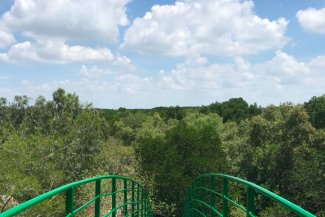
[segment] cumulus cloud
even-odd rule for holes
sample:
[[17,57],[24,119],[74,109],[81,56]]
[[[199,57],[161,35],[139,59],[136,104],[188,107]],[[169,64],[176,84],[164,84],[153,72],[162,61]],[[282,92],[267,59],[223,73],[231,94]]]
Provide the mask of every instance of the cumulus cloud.
[[[94,65],[90,67],[90,66],[83,65],[80,70],[79,73],[81,77],[83,83],[88,84],[85,86],[92,87],[91,89],[101,90],[105,89],[106,91],[108,87],[112,90],[117,91],[131,93],[135,93],[142,90],[146,91],[149,84],[153,81],[151,77],[145,76],[143,77],[139,74],[134,72],[134,69],[129,67],[125,65],[121,65],[118,67],[111,66],[107,66],[104,68]],[[92,86],[95,82],[96,86]],[[107,88],[103,88],[104,85]]]
[[[34,81],[26,80],[22,80],[21,83],[21,85],[25,87],[25,88],[28,92],[45,93],[49,93],[49,94],[57,88],[66,86],[71,85],[71,82],[68,80],[56,81],[52,81],[41,83],[36,82]],[[37,97],[37,96],[38,95],[34,96]]]
[[117,108],[123,106],[137,108],[164,105],[193,105],[208,104],[215,101],[223,101],[233,97],[242,97],[251,103],[256,102],[265,105],[288,101],[301,102],[308,100],[311,96],[324,94],[325,66],[325,56],[316,57],[308,61],[299,61],[294,57],[282,51],[276,51],[274,57],[261,63],[252,63],[241,57],[233,58],[233,62],[225,63],[214,63],[202,56],[194,56],[179,64],[173,70],[162,70],[158,73],[149,75],[140,71],[116,70],[110,67],[97,65],[83,65],[78,72],[80,78],[76,80],[50,81],[41,83],[25,80],[21,84],[30,96],[37,96],[41,92],[50,96],[56,88],[61,87],[81,95],[83,99],[94,103],[95,106]]
[[80,70],[80,75],[85,78],[87,79],[90,78],[97,78],[101,77],[105,75],[108,75],[113,74],[109,71],[106,71],[101,68],[94,66],[90,67],[90,68],[83,64]]
[[29,61],[51,63],[66,63],[78,61],[113,61],[115,57],[108,48],[96,48],[86,47],[78,45],[70,46],[66,44],[62,41],[47,41],[42,41],[32,42],[28,41],[22,42],[15,44],[5,53],[0,53],[0,60],[11,62]]
[[111,97],[122,98],[125,100],[120,105],[126,105],[137,107],[151,107],[161,105],[194,105],[207,104],[217,100],[220,101],[227,100],[232,97],[243,97],[250,102],[257,102],[265,105],[287,101],[302,102],[314,95],[321,95],[325,91],[323,83],[325,76],[323,72],[325,68],[324,62],[325,56],[316,57],[308,61],[299,61],[294,57],[282,51],[276,51],[273,58],[260,63],[252,63],[240,57],[235,57],[230,63],[212,63],[206,58],[202,56],[193,56],[182,63],[179,63],[173,70],[160,70],[160,72],[150,76],[144,75],[137,71],[132,73],[128,72],[122,73],[113,71],[96,66],[89,67],[83,66],[79,72],[87,72],[87,76],[93,78],[83,80],[83,86],[89,88],[89,92],[97,93],[100,95],[111,94]]
[[15,42],[14,36],[10,33],[9,32],[4,30],[5,29],[1,27],[1,23],[0,26],[0,48],[6,47],[6,46],[10,45]]
[[119,26],[123,26],[128,24],[125,7],[129,0],[98,0],[94,1],[82,0],[77,1],[65,0],[53,0],[49,1],[39,0],[16,0],[11,8],[11,9],[2,16],[1,20],[10,30],[24,33],[30,36],[39,36],[75,40],[97,40],[107,42],[114,42],[117,40],[119,33]]
[[325,56],[314,58],[307,62],[298,61],[297,59],[290,55],[281,51],[277,51],[272,59],[261,63],[253,64],[241,58],[234,58],[233,63],[222,64],[211,63],[197,64],[193,61],[189,60],[184,63],[177,65],[177,67],[169,72],[165,72],[161,75],[160,82],[164,87],[188,95],[205,96],[210,100],[226,100],[232,97],[243,97],[251,102],[256,101],[263,104],[274,103],[276,98],[278,102],[291,101],[298,101],[308,100],[303,97],[323,94],[325,90],[322,83],[325,79],[325,74],[323,72],[325,68],[324,62]]
[[[92,1],[82,0],[78,1],[66,0],[55,0],[51,1],[35,0],[15,0],[10,10],[3,14],[0,19],[0,47],[7,47],[5,52],[0,53],[0,61],[10,63],[15,63],[23,61],[29,61],[49,63],[66,63],[80,61],[108,61],[114,64],[119,65],[125,64],[132,65],[127,58],[120,56],[114,56],[109,48],[95,46],[104,43],[113,43],[117,41],[119,34],[119,28],[128,24],[128,20],[126,14],[126,5],[130,0],[104,0]],[[19,40],[16,44],[13,34],[23,34],[24,41]],[[90,46],[88,42],[91,42]]]
[[253,1],[247,0],[243,1],[239,0],[185,0],[183,1],[177,1],[172,5],[156,5],[151,8],[151,11],[146,13],[144,17],[135,19],[132,24],[125,33],[123,46],[121,47],[135,50],[141,53],[146,53],[171,56],[185,56],[198,54],[215,55],[223,55],[227,56],[256,54],[261,51],[276,49],[280,48],[286,43],[285,30],[288,22],[283,18],[276,20],[263,19],[253,13]]
[[305,10],[300,10],[297,12],[296,16],[301,26],[306,29],[310,31],[321,33],[325,34],[325,8],[319,9],[311,8],[309,8]]
[[114,70],[111,66],[82,65],[78,73],[79,77],[78,79],[63,80],[50,80],[41,82],[30,79],[27,79],[20,81],[20,85],[25,94],[35,99],[40,93],[47,98],[50,98],[53,91],[60,87],[69,92],[74,92],[81,96],[81,100],[84,101],[93,102],[98,107],[111,107],[130,106],[130,101],[133,107],[141,106],[141,103],[149,103],[151,102],[139,101],[139,97],[147,93],[148,90],[154,90],[153,85],[155,85],[152,77],[142,76],[138,73],[136,73],[127,70],[123,71]]
[[262,63],[258,64],[257,65],[256,71],[263,71],[264,73],[268,75],[281,76],[281,77],[285,76],[289,76],[304,75],[308,74],[309,70],[306,63],[298,61],[297,59],[290,55],[281,51],[276,51],[275,55],[276,56],[272,58],[272,60]]

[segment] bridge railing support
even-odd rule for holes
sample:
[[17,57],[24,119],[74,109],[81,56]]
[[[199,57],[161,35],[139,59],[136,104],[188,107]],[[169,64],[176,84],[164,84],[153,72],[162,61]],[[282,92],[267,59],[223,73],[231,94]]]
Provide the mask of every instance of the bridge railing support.
[[[110,216],[115,217],[117,216],[117,211],[121,211],[125,217],[129,216],[136,217],[140,216],[153,217],[152,210],[149,201],[148,195],[144,190],[140,184],[133,180],[120,176],[100,176],[71,183],[60,187],[39,196],[21,204],[0,214],[0,217],[9,217],[17,215],[43,202],[61,194],[65,194],[65,217],[73,217],[87,207],[94,203],[94,207],[93,212],[95,217],[103,216],[104,217]],[[78,207],[76,208],[75,193],[80,187],[90,183],[95,183],[94,197]],[[109,211],[102,209],[101,202],[103,197],[108,197],[111,196],[111,206]],[[102,187],[103,180],[108,180],[108,183],[111,183],[111,191],[104,191]],[[131,197],[131,201],[127,200]],[[135,193],[137,196],[135,199]]]
[[[235,177],[227,175],[211,173],[200,176],[193,180],[192,184],[188,190],[185,197],[183,213],[183,217],[201,216],[208,217],[206,216],[215,217],[215,216],[222,217],[228,217],[230,212],[229,204],[230,204],[243,211],[247,217],[256,217],[255,207],[256,203],[255,196],[259,193],[262,197],[267,198],[275,202],[293,214],[300,217],[316,217],[312,214],[298,206],[266,189],[248,181]],[[229,183],[234,183],[244,188],[246,195],[246,201],[244,204],[240,204],[233,199],[231,199],[229,188]],[[206,184],[209,179],[210,185]],[[216,184],[218,179],[219,186]]]

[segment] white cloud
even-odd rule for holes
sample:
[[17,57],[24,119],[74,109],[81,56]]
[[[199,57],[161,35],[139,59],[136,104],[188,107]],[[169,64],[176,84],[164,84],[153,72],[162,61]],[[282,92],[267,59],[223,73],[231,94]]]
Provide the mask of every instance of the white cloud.
[[155,74],[149,75],[140,71],[117,70],[111,66],[93,65],[89,66],[83,65],[78,72],[79,78],[75,80],[70,80],[39,82],[25,80],[21,84],[27,95],[34,97],[38,96],[40,92],[50,97],[52,92],[60,86],[71,92],[76,92],[84,100],[93,102],[95,106],[115,108],[122,107],[140,108],[164,105],[195,105],[208,104],[215,101],[223,101],[233,97],[242,97],[250,103],[256,102],[263,105],[274,104],[287,101],[298,102],[304,102],[312,96],[324,94],[325,66],[325,56],[316,57],[308,61],[303,62],[288,54],[278,50],[270,60],[259,63],[251,63],[243,58],[237,57],[230,63],[212,63],[202,56],[194,56],[184,62],[179,64],[173,70],[161,70]]
[[[68,92],[74,92],[78,94],[83,102],[85,101],[92,102],[99,107],[115,107],[126,106],[133,101],[133,106],[140,105],[139,97],[144,95],[149,89],[153,90],[153,81],[151,77],[143,76],[126,71],[124,72],[112,71],[108,68],[94,65],[90,67],[83,64],[79,72],[79,79],[65,80],[53,80],[40,82],[31,80],[22,80],[20,83],[25,95],[26,94],[35,99],[40,93],[47,98],[51,99],[51,94],[59,87],[63,88]],[[143,101],[143,103],[149,103],[144,101]]]
[[21,83],[26,89],[28,92],[33,93],[47,93],[49,94],[56,89],[60,87],[62,87],[70,85],[71,83],[69,80],[55,81],[46,82],[40,83],[28,80],[22,80]]
[[114,60],[114,56],[109,49],[105,48],[96,48],[86,47],[78,45],[71,46],[66,44],[62,41],[46,41],[41,41],[33,42],[27,41],[18,43],[9,48],[8,53],[0,53],[0,60],[7,61],[15,62],[24,61],[30,61],[52,63],[67,63],[77,61],[107,61],[109,62]]
[[257,71],[263,71],[265,74],[270,75],[279,76],[283,77],[284,76],[288,76],[303,75],[308,73],[309,72],[309,68],[307,67],[306,63],[302,62],[300,62],[293,57],[281,51],[277,51],[275,57],[272,58],[272,60],[263,63],[257,64]]
[[[3,14],[0,20],[0,48],[8,46],[7,51],[0,53],[0,61],[10,63],[27,62],[60,63],[67,63],[79,61],[96,61],[109,62],[118,66],[123,65],[133,66],[129,59],[120,55],[114,56],[111,50],[105,47],[97,47],[96,44],[107,43],[113,43],[117,41],[119,34],[119,28],[128,24],[125,7],[129,0],[103,0],[93,1],[81,0],[77,1],[71,0],[55,0],[51,1],[35,0],[15,0],[10,10]],[[22,34],[28,39],[14,43],[14,37],[10,32]],[[71,46],[72,42],[78,43]],[[87,46],[82,45],[84,41]],[[88,42],[92,42],[90,46]]]
[[319,71],[323,70],[324,72],[325,66],[325,56],[318,56],[314,58],[309,62],[308,66],[313,68],[314,70]]
[[10,45],[15,42],[15,40],[12,34],[7,31],[5,31],[5,30],[1,28],[1,24],[0,27],[0,48],[6,47],[6,46]]
[[39,0],[16,0],[10,10],[3,15],[1,20],[7,27],[13,31],[22,32],[27,35],[40,37],[38,36],[75,40],[95,40],[107,42],[114,42],[117,40],[119,33],[119,26],[127,25],[128,21],[125,7],[129,0],[98,0],[94,1],[82,0],[77,1],[69,0],[53,0],[49,1]]
[[13,94],[13,90],[9,88],[1,87],[0,88],[0,97],[10,98],[8,97],[12,98],[13,97],[12,92]]
[[178,1],[173,5],[155,5],[151,9],[144,17],[135,19],[132,24],[126,32],[122,47],[135,50],[141,53],[146,53],[173,56],[185,56],[198,54],[217,55],[227,56],[255,54],[261,51],[276,49],[280,48],[287,42],[284,34],[286,30],[287,22],[283,17],[276,20],[263,19],[254,14],[253,9],[253,1],[247,0],[185,0],[183,1]]
[[[122,64],[117,67],[113,65],[107,66],[104,68],[94,65],[90,67],[85,65],[82,66],[79,72],[82,80],[86,87],[92,87],[89,89],[100,91],[105,89],[106,90],[110,89],[115,91],[131,93],[135,93],[139,91],[141,92],[143,88],[147,88],[149,84],[152,79],[151,77],[141,76],[137,73],[135,73],[134,68],[131,68],[127,65]],[[103,86],[108,86],[104,89]],[[96,84],[95,86],[92,84]]]
[[310,31],[321,33],[325,34],[325,8],[319,9],[320,10],[313,8],[309,8],[305,10],[299,10],[296,15],[300,24],[304,28]]
[[177,65],[177,67],[169,72],[165,72],[161,75],[160,82],[166,88],[185,95],[197,98],[204,96],[208,103],[217,100],[226,100],[232,97],[243,97],[249,101],[265,104],[288,101],[301,102],[308,99],[303,97],[323,94],[325,91],[323,83],[325,76],[323,72],[325,68],[324,62],[325,56],[321,56],[313,59],[307,62],[302,62],[291,56],[281,51],[277,51],[272,59],[261,63],[253,64],[241,58],[234,58],[233,63],[225,64],[213,64],[209,63],[201,64],[193,64],[194,61],[189,60],[184,63]]
[[88,78],[98,78],[104,76],[102,75],[107,75],[111,74],[111,72],[103,70],[103,69],[96,67],[98,66],[93,66],[90,68],[89,69],[86,65],[82,65],[81,69],[80,70],[80,75],[85,78],[87,79]]
[[[264,105],[288,101],[298,102],[302,102],[314,95],[319,95],[325,92],[324,86],[322,82],[325,80],[325,74],[321,73],[325,70],[324,60],[325,56],[317,57],[305,62],[297,60],[295,57],[281,51],[276,51],[272,59],[259,63],[252,63],[240,57],[235,57],[231,63],[211,63],[205,57],[199,56],[194,56],[179,64],[173,70],[162,70],[151,76],[143,75],[139,72],[115,72],[95,66],[91,67],[84,66],[81,71],[86,70],[88,74],[92,79],[83,80],[84,84],[83,86],[91,92],[101,95],[109,94],[123,100],[119,102],[118,107],[126,104],[132,107],[150,107],[162,105],[193,105],[208,104],[216,100],[220,101],[227,100],[232,97],[243,97],[250,102],[257,102]],[[96,104],[97,99],[94,99]]]
[[10,63],[11,62],[8,57],[7,53],[0,53],[0,63],[2,61],[3,62]]

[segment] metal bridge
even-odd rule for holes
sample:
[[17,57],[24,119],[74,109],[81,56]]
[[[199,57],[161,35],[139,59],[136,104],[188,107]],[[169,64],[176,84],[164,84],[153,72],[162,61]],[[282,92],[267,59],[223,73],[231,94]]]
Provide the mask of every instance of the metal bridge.
[[[75,216],[86,216],[81,214],[83,210],[88,209],[87,216],[104,217],[110,216],[115,217],[152,217],[154,216],[149,197],[146,192],[139,183],[131,179],[120,176],[100,176],[75,182],[62,186],[23,203],[0,214],[0,217],[23,216],[32,216],[27,212],[32,208],[49,200],[54,200],[59,195],[63,195],[65,202],[65,209],[60,216],[72,217]],[[221,174],[206,174],[196,178],[188,189],[184,200],[183,217],[230,217],[230,211],[232,207],[239,209],[246,217],[253,217],[257,216],[255,208],[261,197],[268,199],[281,206],[294,216],[307,217],[314,217],[316,216],[289,201],[255,184],[242,179],[227,175]],[[76,192],[86,186],[91,186],[94,196],[88,201],[81,204],[76,202]],[[41,213],[36,216],[45,216]],[[241,203],[238,201],[245,201]]]

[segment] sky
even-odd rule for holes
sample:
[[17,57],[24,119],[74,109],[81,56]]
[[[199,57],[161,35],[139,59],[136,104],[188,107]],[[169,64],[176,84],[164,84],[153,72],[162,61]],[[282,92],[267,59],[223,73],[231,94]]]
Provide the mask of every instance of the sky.
[[59,87],[77,94],[83,103],[92,103],[94,107],[105,108],[150,108],[158,106],[194,106],[207,105],[216,101],[220,102],[236,97],[242,97],[248,102],[265,106],[284,102],[303,103],[312,97],[325,94],[325,0],[319,0],[154,0],[50,0],[0,0],[0,96],[12,101],[15,95],[27,95],[34,101],[39,95],[51,99],[52,93]]

